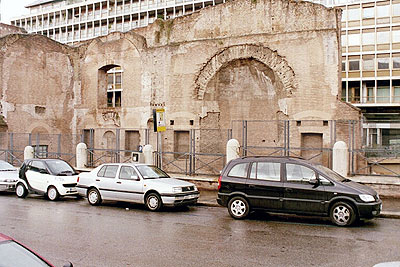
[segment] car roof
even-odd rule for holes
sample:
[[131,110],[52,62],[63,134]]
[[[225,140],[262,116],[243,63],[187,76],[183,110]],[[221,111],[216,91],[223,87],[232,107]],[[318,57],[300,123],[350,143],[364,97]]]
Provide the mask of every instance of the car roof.
[[250,161],[254,161],[271,160],[281,162],[296,162],[314,166],[318,164],[316,164],[303,158],[286,156],[245,156],[247,157],[243,157],[232,160],[233,161],[243,161],[245,162]]
[[128,163],[104,163],[99,166],[110,165],[121,165],[136,166],[154,166],[150,164],[140,163],[126,162]]
[[0,242],[9,241],[10,240],[14,240],[12,238],[8,236],[1,233],[0,234]]

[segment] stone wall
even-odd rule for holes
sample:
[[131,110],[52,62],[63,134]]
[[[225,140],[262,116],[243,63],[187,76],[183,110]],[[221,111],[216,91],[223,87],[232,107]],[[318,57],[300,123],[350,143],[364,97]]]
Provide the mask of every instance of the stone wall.
[[[220,147],[217,140],[223,140],[227,129],[232,127],[232,121],[251,120],[268,120],[269,124],[255,125],[251,136],[253,144],[281,146],[283,142],[282,125],[278,120],[321,120],[320,124],[298,124],[290,137],[294,146],[301,146],[302,134],[316,134],[321,137],[323,146],[330,146],[332,137],[326,124],[321,121],[359,119],[360,114],[358,110],[338,100],[340,84],[340,29],[341,11],[313,3],[282,0],[236,0],[212,7],[208,7],[192,14],[172,20],[157,20],[147,27],[136,29],[126,33],[115,33],[84,42],[73,48],[56,43],[42,36],[13,36],[0,39],[1,53],[2,113],[10,131],[21,131],[30,132],[37,128],[43,128],[49,133],[79,133],[84,129],[95,128],[95,146],[101,148],[115,145],[116,134],[120,135],[121,148],[125,147],[124,129],[136,129],[140,131],[140,143],[144,144],[144,129],[152,127],[152,108],[163,106],[166,111],[168,132],[163,135],[163,151],[174,151],[174,131],[202,130],[196,137],[200,144],[195,151],[213,151],[203,146]],[[108,107],[106,71],[118,66],[123,70],[122,80],[121,107]],[[155,143],[155,134],[149,134],[150,142]],[[210,138],[209,128],[217,130]],[[123,129],[118,134],[115,129]]]
[[2,23],[0,23],[0,38],[10,34],[12,34],[19,33],[17,34],[23,33],[27,33],[25,29],[11,25],[6,24]]

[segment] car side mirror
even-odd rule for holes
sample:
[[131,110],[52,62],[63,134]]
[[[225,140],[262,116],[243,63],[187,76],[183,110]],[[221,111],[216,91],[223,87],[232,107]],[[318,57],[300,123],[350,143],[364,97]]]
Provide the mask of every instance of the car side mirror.
[[316,186],[318,186],[320,183],[318,179],[311,179],[307,182],[310,184]]
[[134,175],[130,177],[132,178],[131,179],[136,181],[140,181],[140,177]]

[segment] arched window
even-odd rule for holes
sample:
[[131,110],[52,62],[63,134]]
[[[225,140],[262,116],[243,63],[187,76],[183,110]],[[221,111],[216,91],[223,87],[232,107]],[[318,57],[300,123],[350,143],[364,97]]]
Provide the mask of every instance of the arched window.
[[106,74],[107,78],[107,107],[121,107],[121,99],[123,87],[122,86],[122,76],[123,72],[122,67],[118,66],[108,70]]

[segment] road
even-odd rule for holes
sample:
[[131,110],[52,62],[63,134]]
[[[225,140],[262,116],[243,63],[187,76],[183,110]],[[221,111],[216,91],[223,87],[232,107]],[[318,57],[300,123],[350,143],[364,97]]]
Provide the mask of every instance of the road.
[[90,206],[85,199],[66,198],[56,202],[51,202],[39,196],[30,196],[25,199],[18,199],[15,195],[2,193],[0,197],[0,231],[21,241],[58,266],[70,261],[76,266],[250,266],[372,266],[380,262],[400,261],[400,220],[379,218],[371,221],[363,222],[355,227],[342,228],[331,225],[328,219],[288,216],[282,216],[259,213],[252,214],[249,219],[241,221],[232,219],[225,208],[200,206],[177,209],[169,209],[156,213],[145,210],[144,206],[121,203],[107,203],[98,207]]

